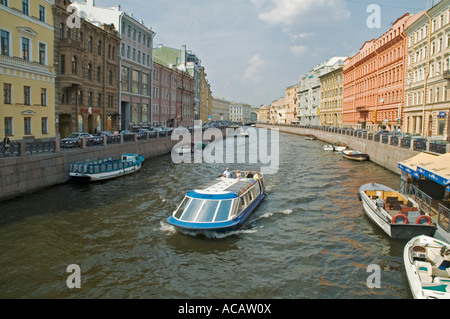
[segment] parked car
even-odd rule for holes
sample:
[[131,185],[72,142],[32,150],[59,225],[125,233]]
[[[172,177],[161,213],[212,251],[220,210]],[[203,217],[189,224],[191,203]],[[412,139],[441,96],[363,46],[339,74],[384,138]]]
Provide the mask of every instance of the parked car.
[[75,132],[64,138],[61,140],[60,145],[63,148],[67,148],[80,147],[81,145],[81,139],[84,138],[90,138],[94,137],[91,134],[87,133],[77,132]]
[[124,130],[120,132],[120,135],[126,135],[135,134],[129,130]]
[[112,132],[108,131],[101,131],[93,136],[93,144],[95,144],[99,145],[103,143],[103,136],[114,136],[114,134]]

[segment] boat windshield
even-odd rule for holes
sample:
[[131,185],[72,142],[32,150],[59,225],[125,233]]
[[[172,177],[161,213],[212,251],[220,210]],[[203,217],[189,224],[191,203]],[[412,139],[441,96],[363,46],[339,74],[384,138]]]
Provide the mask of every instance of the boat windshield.
[[183,201],[179,207],[179,209],[175,212],[174,217],[183,221],[190,222],[206,223],[209,222],[218,222],[225,221],[229,218],[233,200],[209,200],[197,199],[186,197]]

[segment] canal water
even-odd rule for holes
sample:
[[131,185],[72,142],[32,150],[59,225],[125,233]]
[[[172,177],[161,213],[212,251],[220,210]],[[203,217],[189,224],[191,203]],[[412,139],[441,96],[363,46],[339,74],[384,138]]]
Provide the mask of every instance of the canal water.
[[[170,155],[148,159],[140,172],[119,179],[93,184],[78,184],[70,182],[16,199],[0,202],[0,298],[143,298],[147,299],[198,298],[232,299],[237,298],[261,299],[338,298],[369,298],[384,299],[411,298],[402,260],[402,254],[405,241],[391,240],[366,217],[356,194],[361,184],[376,181],[398,189],[399,176],[371,162],[350,162],[337,153],[323,152],[324,142],[306,140],[301,136],[279,133],[280,166],[277,173],[264,175],[268,195],[240,230],[219,235],[195,236],[178,232],[165,221],[182,199],[185,191],[214,178],[228,166],[233,170],[259,169],[258,165],[232,163],[174,164]],[[81,288],[68,289],[67,280],[72,273],[67,271],[67,267],[74,264],[80,267]]]

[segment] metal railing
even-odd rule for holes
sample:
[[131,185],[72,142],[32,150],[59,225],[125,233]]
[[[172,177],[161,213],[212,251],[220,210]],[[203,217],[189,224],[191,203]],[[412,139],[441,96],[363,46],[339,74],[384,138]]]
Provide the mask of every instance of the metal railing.
[[445,231],[450,233],[450,222],[449,224],[450,216],[450,209],[446,207],[441,204],[439,204],[438,209],[438,219],[437,221],[438,223]]
[[408,195],[412,197],[419,204],[419,208],[423,211],[431,215],[432,213],[432,198],[428,195],[423,192],[416,187],[414,185],[410,184],[408,190]]

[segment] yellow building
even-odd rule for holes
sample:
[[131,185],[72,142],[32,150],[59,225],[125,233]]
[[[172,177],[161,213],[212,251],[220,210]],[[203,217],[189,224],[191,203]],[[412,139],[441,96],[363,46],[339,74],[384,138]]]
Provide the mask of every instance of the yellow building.
[[205,69],[201,66],[200,73],[200,120],[204,123],[212,120],[213,104],[213,99],[211,90],[210,85],[206,77]]
[[0,139],[7,135],[11,140],[36,139],[46,139],[55,137],[55,77],[53,56],[54,52],[54,33],[52,9],[53,0],[24,0],[20,1],[4,0],[0,2],[0,32],[1,38],[0,47],[1,51],[0,60],[0,84],[3,90],[3,96],[0,102]]

